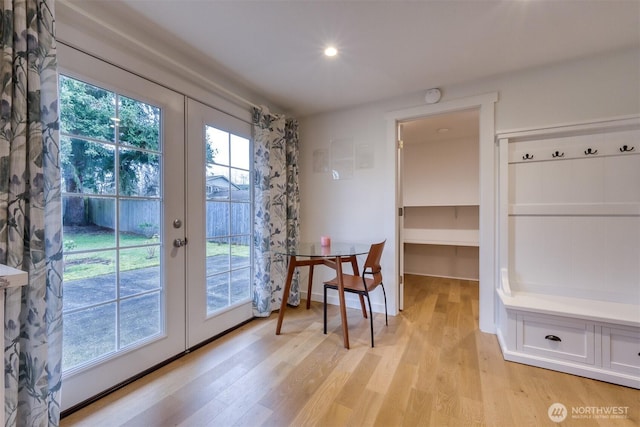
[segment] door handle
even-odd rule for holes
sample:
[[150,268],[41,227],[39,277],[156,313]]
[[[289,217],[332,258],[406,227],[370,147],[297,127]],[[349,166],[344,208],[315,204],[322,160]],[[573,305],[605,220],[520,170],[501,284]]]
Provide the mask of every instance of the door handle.
[[177,248],[185,246],[188,242],[186,236],[183,241],[183,239],[175,239],[173,242],[173,246]]

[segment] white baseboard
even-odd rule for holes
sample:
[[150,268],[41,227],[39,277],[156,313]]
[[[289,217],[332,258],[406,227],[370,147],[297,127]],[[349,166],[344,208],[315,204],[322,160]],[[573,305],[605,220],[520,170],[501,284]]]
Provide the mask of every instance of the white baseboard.
[[[347,308],[351,308],[360,310],[361,308],[359,298],[354,294],[346,294],[345,297]],[[375,313],[384,313],[384,301],[376,302],[374,297],[378,292],[383,293],[377,290],[369,294],[372,301],[372,311]],[[329,290],[327,294],[327,303],[332,305],[339,306],[339,299],[336,291]],[[311,300],[323,303],[323,294],[321,293],[312,292]],[[307,291],[300,291],[301,299],[306,299],[307,295]],[[387,315],[394,316],[390,311]],[[387,299],[387,305],[390,303]]]

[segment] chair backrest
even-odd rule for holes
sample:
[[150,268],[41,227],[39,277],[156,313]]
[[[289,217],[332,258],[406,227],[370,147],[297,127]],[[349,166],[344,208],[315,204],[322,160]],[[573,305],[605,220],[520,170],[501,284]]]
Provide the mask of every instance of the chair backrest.
[[386,241],[386,238],[383,242],[377,243],[372,244],[367,257],[364,264],[364,268],[363,273],[373,274],[376,284],[382,281],[381,267],[380,263],[382,254]]

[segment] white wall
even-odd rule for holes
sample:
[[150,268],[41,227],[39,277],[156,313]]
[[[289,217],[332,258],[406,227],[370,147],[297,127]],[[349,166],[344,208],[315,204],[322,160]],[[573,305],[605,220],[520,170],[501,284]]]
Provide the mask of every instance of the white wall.
[[[300,119],[301,161],[301,236],[303,240],[317,240],[321,234],[328,234],[341,239],[368,242],[387,237],[383,261],[389,301],[395,301],[397,248],[395,223],[396,215],[396,153],[387,136],[385,116],[391,111],[423,105],[424,91],[379,102],[334,112],[306,117]],[[606,118],[640,114],[640,50],[634,49],[524,71],[442,88],[443,96],[442,102],[498,91],[499,99],[496,105],[496,131],[544,127],[552,125],[591,121]],[[313,151],[320,149],[329,149],[332,138],[349,138],[356,144],[371,144],[375,149],[375,165],[373,169],[355,170],[353,179],[334,182],[329,174],[313,173]],[[319,270],[315,275],[315,295],[320,296],[322,275]],[[397,310],[396,304],[390,304],[391,313]]]

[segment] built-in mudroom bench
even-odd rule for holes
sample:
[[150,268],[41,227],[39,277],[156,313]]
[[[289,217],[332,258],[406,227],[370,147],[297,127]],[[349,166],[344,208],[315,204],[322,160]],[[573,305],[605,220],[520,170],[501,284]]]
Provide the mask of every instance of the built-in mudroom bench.
[[580,124],[510,132],[499,134],[499,243],[500,281],[497,291],[497,334],[505,359],[640,389],[640,118],[633,117]]

